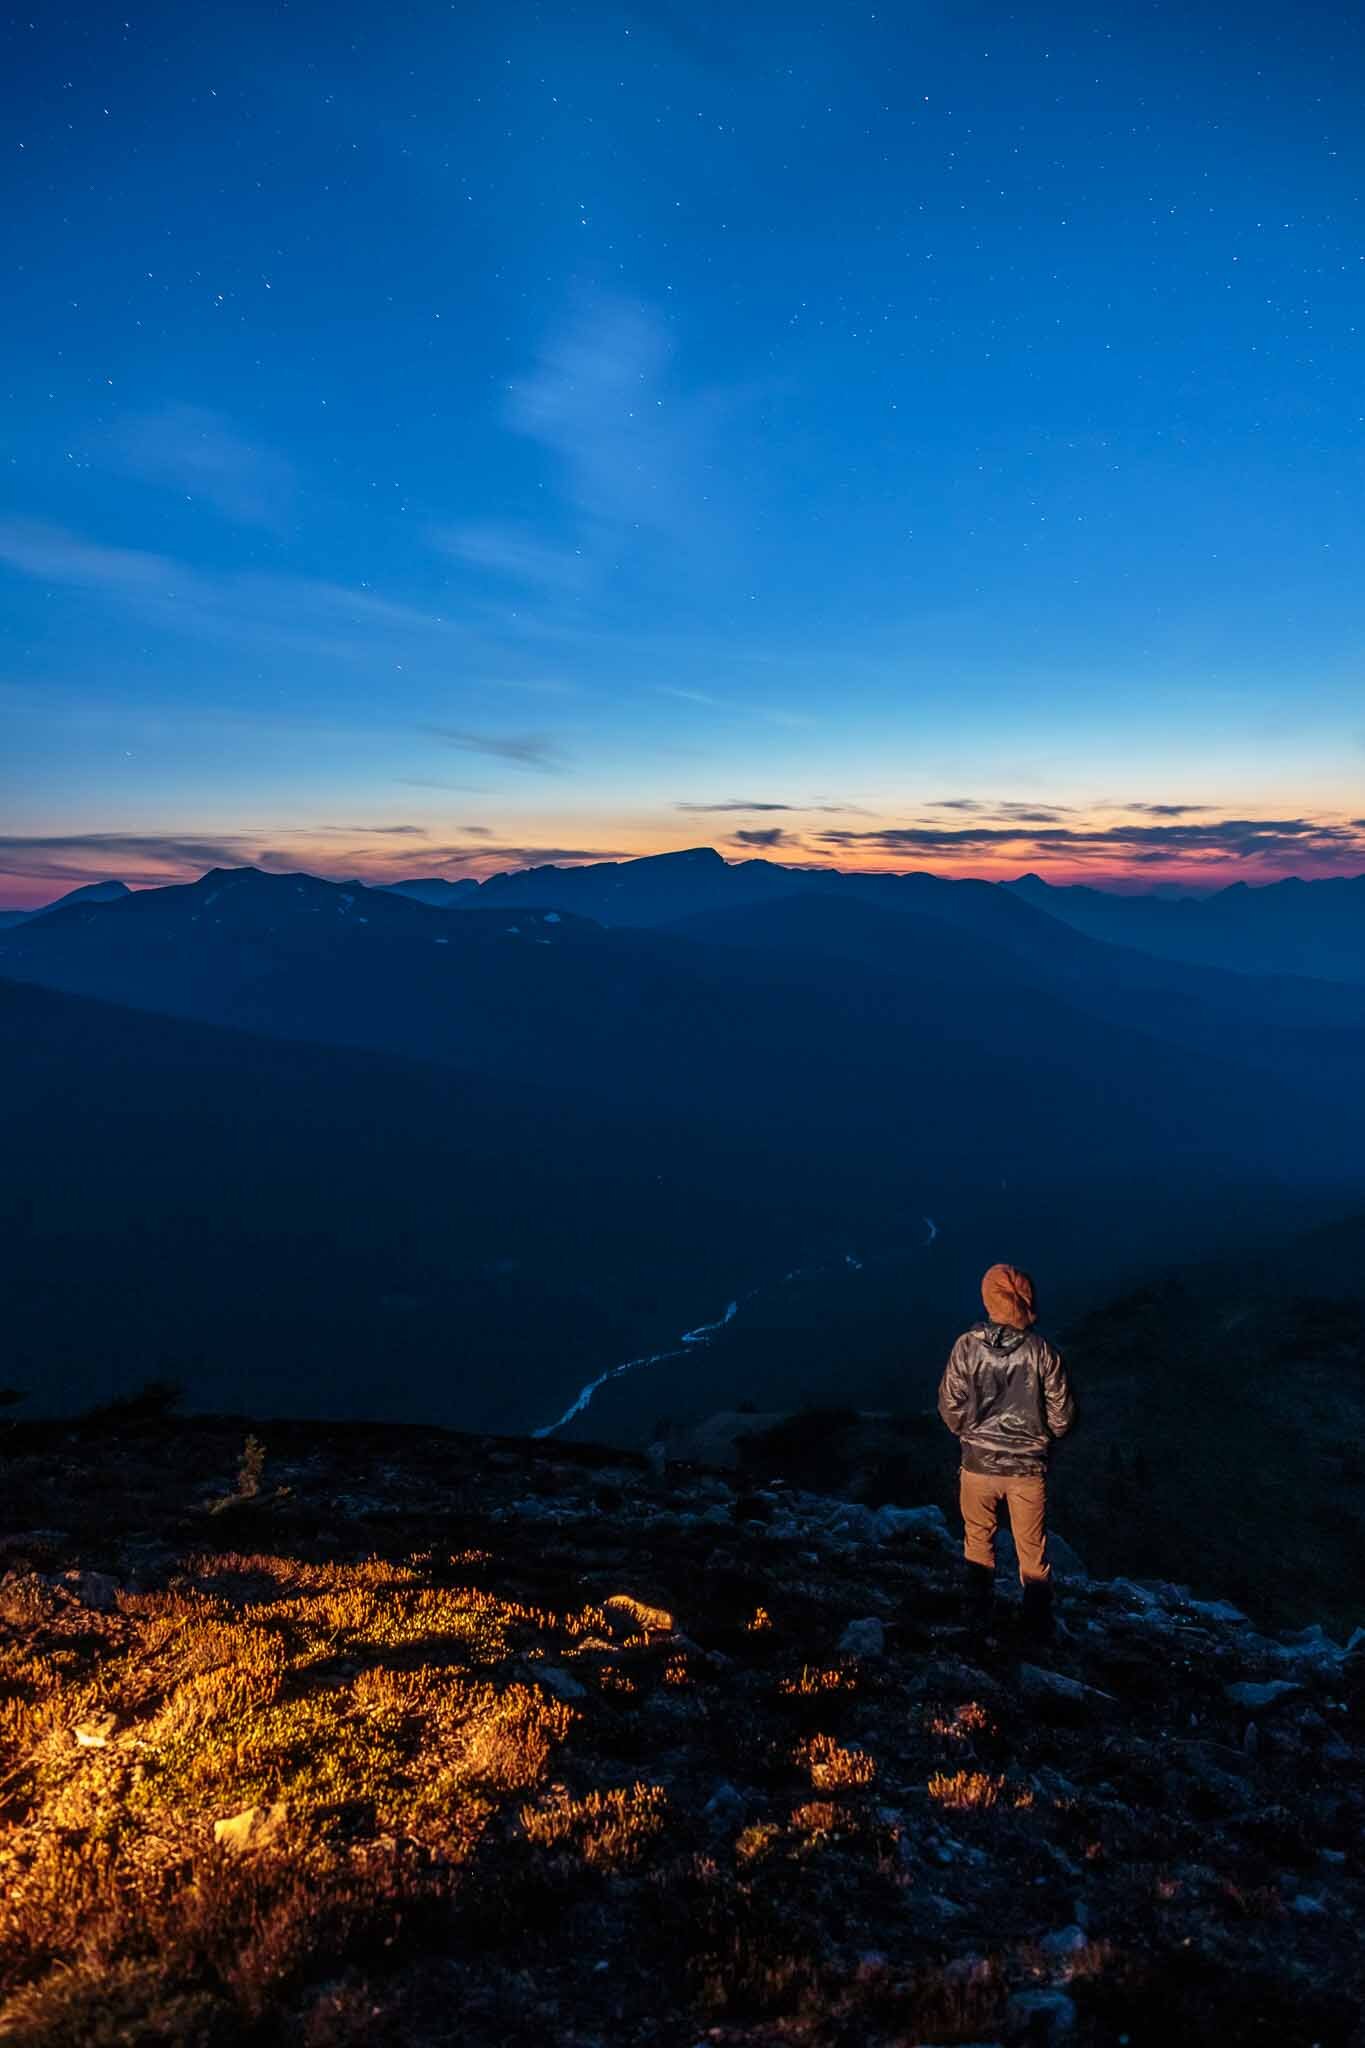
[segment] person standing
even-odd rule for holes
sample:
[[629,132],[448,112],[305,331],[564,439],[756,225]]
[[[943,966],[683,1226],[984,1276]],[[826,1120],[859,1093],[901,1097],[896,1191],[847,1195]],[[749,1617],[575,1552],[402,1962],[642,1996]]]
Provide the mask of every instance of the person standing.
[[960,1495],[966,1564],[965,1619],[973,1635],[984,1635],[989,1628],[994,1596],[996,1527],[1002,1506],[1008,1513],[1019,1563],[1025,1633],[1046,1640],[1052,1625],[1052,1576],[1047,1547],[1047,1470],[1051,1445],[1074,1426],[1075,1404],[1061,1355],[1036,1329],[1035,1289],[1030,1275],[1011,1265],[997,1263],[983,1277],[982,1296],[987,1317],[964,1332],[954,1344],[939,1386],[938,1413],[961,1445]]

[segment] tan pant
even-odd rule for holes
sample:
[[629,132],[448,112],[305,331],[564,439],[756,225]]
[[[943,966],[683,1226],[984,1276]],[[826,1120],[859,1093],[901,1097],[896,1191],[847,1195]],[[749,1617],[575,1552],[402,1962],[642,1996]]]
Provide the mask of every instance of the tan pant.
[[997,1519],[1001,1505],[1006,1505],[1018,1558],[1021,1583],[1051,1580],[1051,1568],[1047,1555],[1046,1509],[1046,1479],[1042,1473],[1026,1477],[980,1474],[962,1470],[960,1500],[965,1532],[965,1556],[970,1563],[994,1570]]

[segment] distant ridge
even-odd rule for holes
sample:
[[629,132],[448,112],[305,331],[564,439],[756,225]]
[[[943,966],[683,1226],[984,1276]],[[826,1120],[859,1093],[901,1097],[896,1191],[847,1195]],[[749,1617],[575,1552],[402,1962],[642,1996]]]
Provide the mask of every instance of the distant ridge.
[[465,901],[478,894],[479,884],[474,878],[464,878],[454,881],[439,877],[415,879],[380,885],[388,893],[401,895],[437,908],[446,908]]
[[1005,906],[1015,903],[1085,936],[1168,959],[1245,974],[1298,976],[1365,985],[1365,876],[1286,879],[1261,885],[1237,881],[1211,893],[1183,892],[1168,883],[1142,894],[1122,894],[1087,885],[1053,885],[1035,873],[1001,884],[919,870],[866,872],[790,866],[762,859],[728,862],[712,847],[698,847],[629,861],[536,867],[494,874],[482,882],[398,881],[387,888],[438,905],[554,908],[587,917],[607,926],[657,927],[706,913],[819,895],[923,911],[972,930],[1026,944],[1027,929]]
[[112,902],[132,893],[123,881],[110,879],[77,887],[50,903],[30,910],[0,910],[0,929],[10,928],[42,918],[55,911],[77,903]]
[[[787,865],[760,858],[731,861],[704,845],[630,860],[515,868],[485,878],[418,876],[378,885],[325,882],[303,874],[269,900],[296,908],[299,889],[329,890],[334,907],[345,896],[468,914],[556,912],[609,928],[661,929],[703,916],[819,897],[832,903],[856,901],[930,916],[1016,954],[1043,950],[1060,961],[1069,945],[1079,966],[1083,941],[1099,941],[1157,959],[1258,977],[1296,977],[1365,987],[1365,875],[1231,884],[1208,894],[1182,893],[1165,883],[1142,895],[1117,893],[1089,885],[1055,885],[1033,872],[1004,884],[919,871],[855,871]],[[0,912],[0,928],[14,931],[54,917],[185,899],[185,891],[255,876],[253,903],[264,903],[269,889],[292,878],[256,869],[217,870],[194,883],[131,892],[119,881],[85,885],[38,911]]]
[[1365,984],[1365,876],[1308,878],[1292,877],[1258,885],[1239,880],[1209,895],[1120,894],[1085,885],[1053,885],[1033,873],[1004,886],[1013,895],[1085,934],[1175,960],[1220,967],[1246,974],[1292,974]]

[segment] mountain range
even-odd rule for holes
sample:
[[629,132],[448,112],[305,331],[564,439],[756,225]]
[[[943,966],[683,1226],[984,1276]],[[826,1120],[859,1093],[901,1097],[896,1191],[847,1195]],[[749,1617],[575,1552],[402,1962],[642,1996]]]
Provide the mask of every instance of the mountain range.
[[[655,926],[702,912],[819,893],[906,907],[933,905],[933,914],[978,926],[986,894],[1010,895],[1085,935],[1165,958],[1254,976],[1305,976],[1339,982],[1365,983],[1365,877],[1290,878],[1259,885],[1237,882],[1215,890],[1183,892],[1173,883],[1124,892],[1083,885],[1056,885],[1033,873],[1007,883],[951,882],[929,873],[871,873],[797,868],[759,859],[728,862],[713,848],[700,847],[627,861],[532,867],[476,878],[417,877],[380,885],[381,889],[438,908],[547,908],[573,912],[607,925]],[[111,901],[129,892],[121,881],[104,881],[80,887],[36,910],[0,910],[0,930],[81,902]],[[963,908],[950,914],[948,891],[957,891]]]
[[1142,949],[1167,958],[1226,968],[1244,975],[1288,973],[1365,984],[1365,876],[1306,879],[1292,877],[1258,887],[1239,882],[1207,895],[1172,898],[1160,893],[1121,894],[1082,885],[1056,886],[1033,874],[1007,885],[1023,900],[1091,936]]
[[496,878],[430,903],[428,883],[383,889],[249,869],[212,871],[195,883],[65,902],[0,934],[0,1016],[7,1048],[3,1106],[14,1209],[0,1251],[18,1377],[58,1402],[85,1398],[93,1331],[102,1329],[116,1387],[155,1373],[190,1380],[195,1400],[244,1376],[295,1412],[384,1412],[480,1426],[548,1424],[591,1379],[638,1355],[672,1357],[682,1332],[737,1312],[702,1358],[611,1382],[593,1416],[636,1438],[659,1412],[688,1413],[689,1385],[777,1355],[755,1332],[790,1327],[789,1304],[838,1345],[838,1361],[794,1336],[803,1397],[852,1373],[860,1397],[928,1383],[982,1265],[1003,1251],[1046,1272],[1055,1308],[1079,1313],[1163,1260],[1267,1241],[1365,1200],[1365,987],[1299,976],[1238,974],[1094,938],[1009,889],[924,875],[829,877],[695,851],[651,860]]
[[[818,893],[928,910],[979,929],[983,900],[1010,896],[1089,936],[1174,959],[1254,975],[1295,975],[1365,983],[1365,876],[1286,880],[1256,886],[1241,882],[1204,894],[1181,895],[1164,886],[1136,894],[1051,884],[1032,874],[1002,886],[973,880],[952,882],[928,873],[891,874],[801,869],[756,858],[730,863],[706,847],[625,862],[529,868],[477,880],[414,879],[387,886],[438,907],[527,905],[573,911],[607,924],[658,925],[698,912]],[[1008,930],[1004,908],[996,910],[997,929]],[[948,911],[955,896],[962,908]]]

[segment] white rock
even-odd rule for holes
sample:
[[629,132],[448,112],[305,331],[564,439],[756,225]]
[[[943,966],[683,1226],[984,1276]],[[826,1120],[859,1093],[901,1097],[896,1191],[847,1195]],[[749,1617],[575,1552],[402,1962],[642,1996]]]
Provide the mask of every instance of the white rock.
[[284,1832],[288,1816],[287,1802],[278,1802],[268,1807],[252,1806],[234,1815],[217,1819],[214,1824],[214,1840],[230,1853],[239,1854],[254,1852],[274,1845]]

